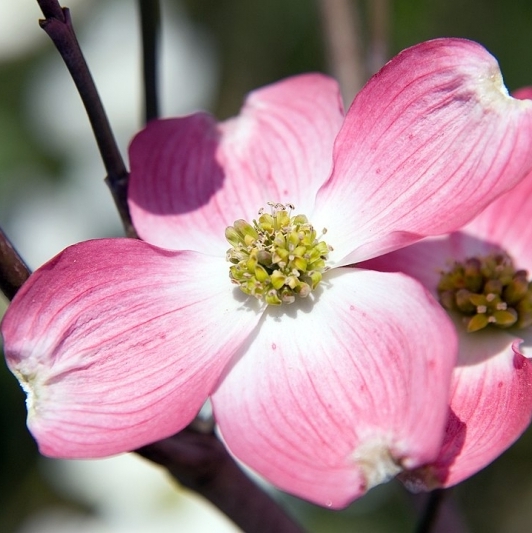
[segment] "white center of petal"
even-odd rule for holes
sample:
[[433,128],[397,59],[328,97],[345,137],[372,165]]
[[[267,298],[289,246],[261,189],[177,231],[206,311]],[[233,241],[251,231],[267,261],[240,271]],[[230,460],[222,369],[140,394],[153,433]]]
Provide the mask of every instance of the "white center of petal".
[[353,455],[353,458],[356,464],[361,470],[366,482],[366,488],[367,490],[379,484],[386,482],[394,477],[404,469],[398,463],[392,455],[389,444],[382,439],[378,438],[367,441],[359,446]]
[[491,325],[500,328],[526,328],[532,325],[532,285],[528,280],[528,271],[516,269],[510,256],[505,253],[497,253],[486,256],[469,258],[462,262],[455,262],[449,270],[442,272],[438,288],[441,305],[448,310],[462,315],[464,324],[468,332],[475,332]]
[[261,208],[259,218],[251,224],[243,220],[238,220],[226,229],[225,235],[232,247],[227,252],[227,259],[232,265],[230,269],[230,278],[233,283],[238,285],[244,293],[262,300],[271,305],[279,305],[283,303],[294,303],[296,296],[306,297],[315,289],[322,279],[322,275],[327,269],[326,262],[328,253],[333,249],[320,239],[326,232],[325,228],[319,236],[305,215],[290,216],[294,207],[289,204],[270,203],[271,213],[265,213]]

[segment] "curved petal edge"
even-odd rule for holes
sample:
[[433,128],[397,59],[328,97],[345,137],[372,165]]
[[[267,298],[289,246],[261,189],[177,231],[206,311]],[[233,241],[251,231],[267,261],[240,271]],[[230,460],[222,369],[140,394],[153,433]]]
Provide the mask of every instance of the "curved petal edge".
[[224,260],[189,252],[169,252],[129,238],[85,242],[68,248],[34,273],[13,300],[1,324],[7,363],[28,393],[28,425],[44,455],[66,458],[100,457],[131,450],[175,433],[191,421],[208,396],[227,362],[257,324],[261,311],[250,307],[242,311],[242,302],[234,298]]

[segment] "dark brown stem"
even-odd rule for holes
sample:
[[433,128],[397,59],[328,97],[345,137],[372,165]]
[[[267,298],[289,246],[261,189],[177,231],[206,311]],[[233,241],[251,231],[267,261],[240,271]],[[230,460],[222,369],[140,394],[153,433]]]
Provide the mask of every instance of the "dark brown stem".
[[30,270],[13,246],[1,228],[0,229],[0,289],[9,300],[12,300],[19,289],[31,274]]
[[57,0],[38,0],[39,5],[46,19],[55,18],[64,22],[65,22],[65,19],[63,11]]
[[245,532],[254,533],[299,533],[303,531],[282,509],[278,504],[259,488],[245,475],[212,432],[203,433],[189,427],[174,436],[136,450],[141,456],[165,467],[180,483],[204,496],[222,511]]
[[157,60],[160,28],[160,5],[158,0],[140,0],[139,4],[142,40],[143,58],[143,70],[145,109],[145,122],[158,118],[159,114],[158,95],[158,62]]
[[414,533],[430,533],[435,527],[437,523],[439,514],[447,492],[445,489],[436,489],[431,492],[426,503],[420,520]]
[[61,7],[57,1],[49,0],[37,0],[46,19],[40,21],[40,25],[52,40],[64,61],[73,79],[84,105],[89,118],[107,175],[106,181],[110,189],[127,235],[132,236],[136,235],[132,224],[127,202],[127,193],[128,173],[117,145],[100,98],[84,57],[79,46],[71,21],[69,10]]

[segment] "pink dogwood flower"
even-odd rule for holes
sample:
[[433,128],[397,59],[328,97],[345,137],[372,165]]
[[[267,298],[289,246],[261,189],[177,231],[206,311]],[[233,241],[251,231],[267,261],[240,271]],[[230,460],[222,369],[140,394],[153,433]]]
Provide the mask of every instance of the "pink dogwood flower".
[[[529,275],[532,271],[532,172],[521,183],[495,201],[460,231],[441,237],[432,237],[408,247],[370,261],[364,266],[389,271],[401,271],[421,281],[448,309],[455,322],[459,340],[459,354],[451,388],[450,411],[444,440],[440,453],[435,461],[413,472],[401,474],[403,481],[416,491],[455,485],[485,467],[516,441],[530,423],[532,416],[532,314],[532,286]],[[532,99],[532,87],[514,92],[515,98]]]
[[532,166],[532,104],[508,97],[496,61],[479,45],[465,40],[443,39],[424,43],[400,53],[366,84],[344,117],[336,82],[320,74],[300,75],[251,93],[238,117],[219,124],[204,112],[177,119],[151,122],[131,143],[130,207],[136,228],[146,242],[123,239],[91,241],[71,246],[34,273],[13,301],[1,324],[7,362],[28,394],[28,424],[43,454],[59,457],[97,457],[127,451],[175,433],[189,423],[209,396],[223,440],[235,456],[280,488],[317,503],[338,508],[401,471],[412,470],[433,461],[439,452],[447,418],[450,380],[456,358],[456,333],[444,310],[418,282],[400,273],[385,273],[350,266],[435,235],[455,231],[499,195],[517,183]]

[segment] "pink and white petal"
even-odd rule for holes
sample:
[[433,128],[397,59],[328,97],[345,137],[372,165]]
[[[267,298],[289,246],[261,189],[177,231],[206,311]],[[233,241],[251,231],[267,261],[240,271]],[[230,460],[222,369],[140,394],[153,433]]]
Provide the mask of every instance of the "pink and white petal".
[[456,353],[455,332],[442,309],[418,283],[401,274],[386,274],[342,267],[329,273],[325,282],[326,287],[316,300],[301,300],[287,309],[268,309],[256,334],[247,344],[212,396],[215,417],[227,446],[236,457],[281,489],[316,503],[335,508],[342,508],[374,485],[385,481],[402,470],[433,461],[440,449],[447,412],[450,379]]
[[451,487],[477,472],[489,464],[517,440],[528,426],[532,417],[532,363],[519,352],[517,340],[511,335],[500,332],[487,331],[475,336],[460,332],[460,359],[453,376],[451,403],[451,412],[444,442],[439,458],[429,466],[401,476],[406,484],[416,489],[431,489],[437,487]]
[[261,314],[234,298],[224,260],[190,252],[171,252],[158,249],[140,241],[124,239],[83,242],[68,248],[34,273],[10,305],[1,326],[7,363],[28,393],[28,424],[43,454],[56,457],[71,458],[100,457],[131,450],[175,433],[191,421],[208,396],[227,362],[257,324]]
[[369,81],[353,102],[335,144],[334,169],[331,177],[319,192],[313,222],[318,227],[327,226],[330,243],[335,249],[331,257],[336,264],[352,264],[403,247],[423,237],[454,231],[472,218],[497,196],[513,187],[532,168],[532,102],[514,99],[507,95],[496,60],[477,43],[460,39],[436,39],[407,49],[393,59]]
[[154,121],[135,137],[130,147],[131,177],[129,188],[129,202],[134,224],[141,237],[151,243],[173,249],[186,249],[215,253],[224,252],[227,246],[224,236],[225,228],[238,219],[252,220],[269,201],[294,204],[298,212],[308,213],[313,207],[317,190],[330,175],[332,164],[332,146],[343,120],[343,111],[338,87],[335,81],[321,74],[308,74],[287,79],[253,92],[249,95],[239,116],[218,125],[208,114],[198,114],[178,119]]

